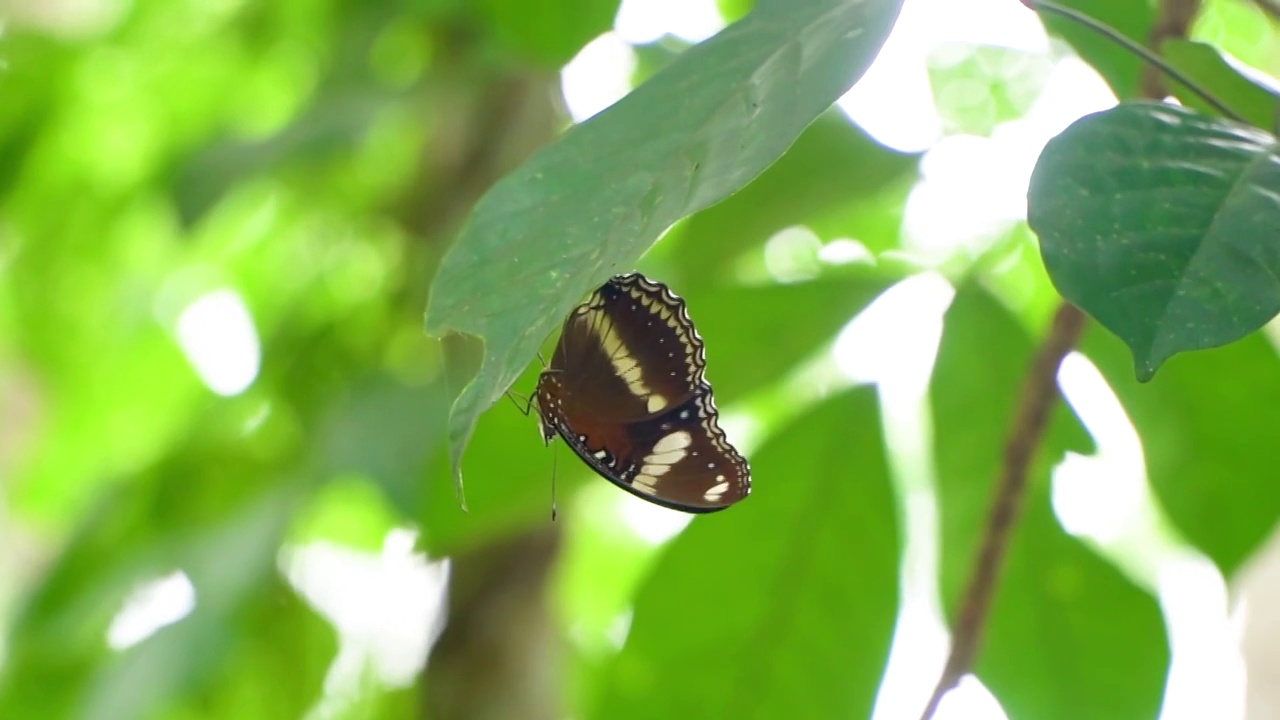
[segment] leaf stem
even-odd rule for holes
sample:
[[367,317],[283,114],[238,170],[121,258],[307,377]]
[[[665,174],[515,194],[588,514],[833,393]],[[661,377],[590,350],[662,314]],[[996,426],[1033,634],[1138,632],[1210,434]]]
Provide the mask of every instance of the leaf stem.
[[1105,24],[1074,9],[1046,0],[1024,0],[1024,4],[1036,11],[1060,16],[1096,32],[1129,51],[1187,88],[1225,117],[1243,124],[1248,124],[1246,120],[1225,105],[1206,89],[1173,67],[1156,53],[1122,34]]

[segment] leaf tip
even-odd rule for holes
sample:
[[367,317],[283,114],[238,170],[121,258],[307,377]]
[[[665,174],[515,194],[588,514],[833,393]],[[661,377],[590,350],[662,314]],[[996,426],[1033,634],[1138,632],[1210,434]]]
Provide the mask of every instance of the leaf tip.
[[1134,366],[1136,379],[1142,383],[1149,382],[1166,358],[1157,358],[1150,356],[1144,358],[1140,358],[1135,355],[1135,361]]

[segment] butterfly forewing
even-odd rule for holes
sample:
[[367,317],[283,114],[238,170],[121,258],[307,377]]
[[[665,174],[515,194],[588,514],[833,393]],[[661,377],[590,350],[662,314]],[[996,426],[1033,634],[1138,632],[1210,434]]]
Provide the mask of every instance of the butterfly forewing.
[[729,444],[720,426],[710,387],[704,380],[704,348],[681,299],[662,285],[635,274],[614,277],[568,316],[549,368],[540,377],[536,395],[545,440],[558,433],[588,465],[614,483],[657,504],[694,513],[722,509],[746,496],[751,486],[747,461]]
[[597,419],[634,420],[653,416],[686,401],[701,384],[705,366],[703,344],[689,320],[683,300],[671,293],[668,289],[637,274],[618,276],[601,287],[567,319],[550,368],[574,369],[562,378],[566,404],[572,405],[573,415],[588,414]]

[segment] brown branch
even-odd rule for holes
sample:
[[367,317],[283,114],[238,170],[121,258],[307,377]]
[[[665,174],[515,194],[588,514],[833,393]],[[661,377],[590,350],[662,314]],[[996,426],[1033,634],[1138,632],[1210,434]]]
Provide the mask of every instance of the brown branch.
[[932,718],[941,700],[969,671],[980,645],[985,623],[995,592],[1010,537],[1019,517],[1028,477],[1028,468],[1043,435],[1049,414],[1058,396],[1057,373],[1062,360],[1074,348],[1087,318],[1078,308],[1065,303],[1057,310],[1048,334],[1032,359],[1006,445],[995,496],[973,571],[964,595],[950,653],[941,677],[921,717],[925,720]]
[[[1159,14],[1148,34],[1147,45],[1153,52],[1159,54],[1163,42],[1168,39],[1186,39],[1191,25],[1201,6],[1201,0],[1161,0]],[[1140,91],[1143,97],[1155,100],[1161,100],[1169,94],[1161,69],[1149,64],[1144,64],[1140,84]]]
[[[1086,320],[1084,312],[1065,302],[1056,313],[1049,333],[1033,358],[1023,389],[1014,423],[1005,446],[1003,462],[995,496],[973,571],[963,597],[958,621],[953,633],[951,650],[941,676],[921,716],[921,720],[931,720],[944,696],[970,671],[977,654],[1011,534],[1019,517],[1027,483],[1027,470],[1045,430],[1049,413],[1057,396],[1056,378],[1061,361],[1076,344]],[[1200,0],[1160,0],[1160,13],[1148,35],[1148,47],[1157,54],[1164,40],[1185,37],[1200,7]],[[1159,100],[1167,95],[1160,69],[1147,62],[1139,90],[1145,98]],[[1024,5],[1035,10],[1046,9],[1034,0],[1021,0]],[[1260,6],[1271,5],[1269,1],[1257,0]]]

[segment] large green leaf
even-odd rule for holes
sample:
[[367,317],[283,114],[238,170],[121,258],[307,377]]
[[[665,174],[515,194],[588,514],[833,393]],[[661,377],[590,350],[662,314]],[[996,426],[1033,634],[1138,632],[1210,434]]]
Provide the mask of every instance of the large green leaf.
[[831,399],[770,442],[753,460],[754,489],[751,497],[728,511],[696,519],[667,549],[637,597],[630,634],[612,669],[592,718],[697,718],[868,717],[885,663],[897,610],[900,541],[873,391],[866,387]]
[[575,303],[614,272],[630,269],[659,234],[677,220],[724,198],[763,170],[869,66],[896,17],[900,3],[890,0],[776,0],[761,3],[743,20],[689,50],[616,105],[570,131],[497,184],[481,199],[440,267],[427,309],[426,328],[431,334],[466,333],[484,339],[483,361],[478,374],[454,402],[450,419],[450,442],[455,471],[477,418],[521,372],[537,348]]
[[1261,327],[1280,310],[1280,251],[1274,239],[1280,234],[1280,160],[1273,137],[1256,129],[1208,118],[1183,108],[1138,102],[1085,117],[1049,142],[1039,159],[1030,183],[1028,221],[1039,236],[1046,268],[1062,295],[1091,314],[1130,346],[1139,379],[1149,380],[1162,362],[1178,352],[1218,346],[1234,341]]
[[[1049,504],[1048,470],[1069,449],[1082,449],[1087,439],[1064,406],[1059,404],[1029,472],[1029,482],[1019,526],[1014,530],[975,670],[1000,701],[1011,719],[1074,720],[1081,718],[1154,718],[1159,711],[1169,655],[1161,614],[1156,601],[1058,525]],[[947,315],[932,390],[942,533],[941,586],[949,617],[954,618],[985,524],[1005,440],[1032,352],[1031,339],[1002,306],[973,285],[960,289]]]
[[1141,439],[1149,481],[1171,521],[1187,539],[1212,559],[1229,579],[1272,532],[1280,515],[1280,502],[1275,469],[1275,409],[1280,406],[1280,385],[1274,381],[1280,365],[1275,349],[1258,333],[1224,348],[1174,359],[1151,383],[1139,386],[1128,372],[1122,347],[1110,336],[1096,331],[1088,333],[1083,348],[1099,367],[1125,407]]

